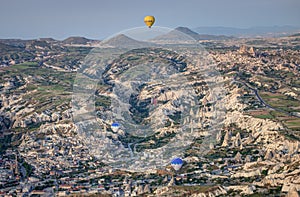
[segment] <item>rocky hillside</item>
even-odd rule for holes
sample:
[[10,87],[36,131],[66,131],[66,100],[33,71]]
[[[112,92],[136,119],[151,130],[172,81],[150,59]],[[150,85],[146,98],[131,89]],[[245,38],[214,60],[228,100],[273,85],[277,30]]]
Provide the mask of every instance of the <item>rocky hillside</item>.
[[[32,193],[36,192],[73,194],[90,192],[112,195],[118,192],[123,194],[169,196],[175,195],[188,196],[243,196],[263,195],[267,196],[294,195],[300,190],[299,95],[299,52],[295,38],[287,38],[282,42],[277,39],[278,48],[270,47],[274,41],[264,40],[266,46],[262,48],[252,47],[257,40],[252,40],[217,43],[219,48],[204,53],[214,64],[206,64],[204,57],[199,63],[186,49],[180,52],[165,48],[146,47],[126,51],[107,49],[93,49],[82,47],[72,47],[46,41],[31,41],[22,46],[9,46],[8,54],[27,53],[33,55],[30,61],[20,57],[20,63],[11,63],[0,69],[0,171],[0,193]],[[169,164],[172,155],[183,157],[184,163],[181,169],[175,172]],[[118,122],[122,126],[116,131],[112,130],[112,122]],[[101,58],[114,52],[114,59]],[[280,50],[283,45],[287,50]]]
[[83,37],[70,37],[62,41],[63,44],[76,45],[85,45],[92,42],[93,40],[88,39]]

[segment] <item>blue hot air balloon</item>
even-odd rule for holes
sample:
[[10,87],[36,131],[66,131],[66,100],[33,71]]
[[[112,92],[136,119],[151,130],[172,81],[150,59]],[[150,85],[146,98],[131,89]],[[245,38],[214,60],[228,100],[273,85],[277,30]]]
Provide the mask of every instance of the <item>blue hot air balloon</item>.
[[111,124],[111,129],[114,131],[112,132],[117,132],[119,130],[120,126],[120,124],[116,122],[115,122]]
[[171,165],[174,169],[174,170],[178,171],[182,166],[183,164],[183,160],[180,158],[176,158],[171,161]]

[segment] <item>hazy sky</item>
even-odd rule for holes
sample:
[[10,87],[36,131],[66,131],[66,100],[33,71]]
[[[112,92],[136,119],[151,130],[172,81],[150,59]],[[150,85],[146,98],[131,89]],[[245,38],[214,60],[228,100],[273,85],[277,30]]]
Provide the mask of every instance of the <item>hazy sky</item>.
[[23,38],[27,39],[31,38],[50,37],[58,39],[63,39],[72,36],[83,36],[96,39],[102,39],[123,30],[136,27],[143,26],[143,19],[145,15],[153,15],[157,18],[155,25],[160,26],[174,28],[180,26],[185,26],[191,28],[202,26],[250,27],[255,26],[290,25],[300,26],[300,0],[193,0],[93,0],[0,0],[0,38]]

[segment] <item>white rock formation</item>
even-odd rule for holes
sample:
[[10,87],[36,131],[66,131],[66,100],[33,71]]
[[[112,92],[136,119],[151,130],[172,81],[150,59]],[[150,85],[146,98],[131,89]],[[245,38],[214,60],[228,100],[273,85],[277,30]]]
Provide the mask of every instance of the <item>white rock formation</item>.
[[249,163],[250,161],[251,163],[252,157],[249,155],[247,155],[245,159],[245,162]]
[[175,181],[173,176],[168,184],[168,186],[172,186],[175,185]]
[[268,151],[267,149],[267,151],[264,158],[265,160],[269,160],[273,159],[274,155],[273,151],[269,149]]
[[151,193],[150,186],[149,184],[146,184],[144,188],[143,194],[144,193]]
[[234,147],[240,147],[240,146],[242,143],[241,136],[239,132],[238,132],[235,137],[233,144]]
[[230,145],[231,138],[228,130],[227,130],[225,135],[224,138],[222,145],[222,147],[226,147]]
[[243,162],[242,156],[239,151],[238,153],[237,151],[237,153],[234,158],[235,161],[239,163]]
[[246,172],[238,172],[234,174],[231,175],[232,178],[248,177],[260,176],[261,174],[261,170],[259,169],[257,169],[252,171]]
[[222,134],[221,130],[219,130],[216,136],[216,140],[218,144],[219,143],[221,142]]

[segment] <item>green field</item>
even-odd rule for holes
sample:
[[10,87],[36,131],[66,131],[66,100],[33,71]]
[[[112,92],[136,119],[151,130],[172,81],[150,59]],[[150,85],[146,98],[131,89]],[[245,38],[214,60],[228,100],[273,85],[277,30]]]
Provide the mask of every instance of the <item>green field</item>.
[[181,191],[185,193],[192,194],[203,193],[208,192],[215,188],[215,186],[199,186],[201,185],[197,186],[181,186],[177,185],[179,186],[172,186],[171,188],[177,191]]
[[295,130],[300,131],[300,118],[296,118],[298,119],[292,119],[284,122],[285,125],[289,128],[293,130]]
[[300,110],[296,110],[292,109],[295,107],[299,107],[300,105],[300,101],[289,97],[285,95],[279,94],[274,94],[267,92],[263,92],[265,93],[260,93],[260,95],[264,101],[274,108],[275,108],[286,111],[287,112],[295,112]]
[[256,118],[265,119],[274,119],[274,116],[270,114],[266,114],[262,115],[257,115],[253,116]]
[[14,65],[10,67],[9,68],[13,70],[15,69],[19,70],[30,69],[35,68],[39,65],[38,64],[37,62],[24,62],[26,63],[18,64]]
[[[35,107],[35,112],[39,113],[45,110],[55,110],[62,105],[66,107],[63,108],[68,108],[73,90],[73,84],[76,73],[72,72],[66,72],[54,70],[50,68],[39,67],[38,63],[34,62],[28,62],[19,64],[4,68],[2,73],[3,79],[9,81],[14,80],[15,87],[9,90],[8,93],[17,95],[22,97],[22,102],[23,108],[32,103]],[[25,116],[29,114],[24,114]]]

